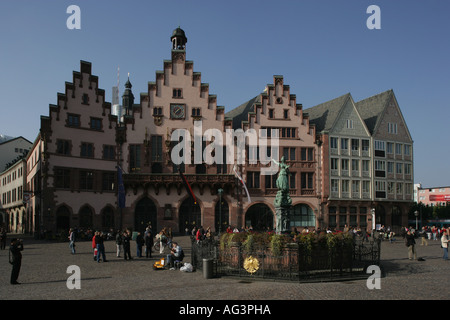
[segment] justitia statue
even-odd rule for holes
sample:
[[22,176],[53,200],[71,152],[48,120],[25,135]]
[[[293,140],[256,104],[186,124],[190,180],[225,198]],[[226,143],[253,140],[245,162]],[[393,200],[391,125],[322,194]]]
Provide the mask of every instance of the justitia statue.
[[281,162],[277,162],[276,160],[272,159],[272,161],[280,167],[280,169],[276,183],[278,190],[274,203],[276,211],[277,222],[276,225],[276,231],[278,234],[285,233],[290,231],[290,226],[289,211],[292,204],[292,200],[289,193],[289,180],[288,178],[290,166],[285,163],[284,155],[281,159]]

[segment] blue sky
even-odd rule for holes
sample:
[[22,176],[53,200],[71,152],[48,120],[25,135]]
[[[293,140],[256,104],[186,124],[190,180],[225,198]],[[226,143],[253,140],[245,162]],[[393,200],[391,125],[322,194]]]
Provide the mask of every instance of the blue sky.
[[[450,1],[312,0],[296,0],[160,1],[75,1],[50,0],[30,1],[0,1],[0,106],[2,113],[0,120],[0,133],[12,136],[23,136],[33,142],[39,132],[40,115],[48,115],[48,105],[56,103],[57,92],[64,92],[64,83],[72,81],[72,70],[78,71],[80,60],[91,61],[94,75],[99,76],[99,84],[106,92],[107,101],[111,101],[111,87],[117,83],[117,66],[121,71],[121,93],[129,71],[136,98],[147,89],[147,82],[155,80],[155,71],[163,69],[163,59],[170,59],[170,35],[179,24],[188,36],[187,59],[194,61],[194,71],[202,72],[202,81],[210,84],[210,93],[218,95],[218,104],[230,110],[261,92],[267,83],[272,83],[274,75],[283,75],[285,82],[297,96],[297,102],[308,108],[350,92],[356,101],[393,88],[414,141],[415,182],[428,186],[450,186],[450,149],[446,143],[449,138],[450,102],[450,27],[448,23]],[[381,30],[370,30],[366,27],[367,9],[373,3],[381,8]],[[69,5],[78,5],[81,10],[81,30],[69,30],[65,24],[70,15],[65,12]]]

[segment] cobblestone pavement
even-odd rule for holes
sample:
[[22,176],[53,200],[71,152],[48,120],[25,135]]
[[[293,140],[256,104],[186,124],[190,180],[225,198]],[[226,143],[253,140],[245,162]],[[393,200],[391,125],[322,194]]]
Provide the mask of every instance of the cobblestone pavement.
[[[162,256],[157,253],[150,259],[138,258],[128,261],[115,257],[115,241],[105,241],[107,263],[98,263],[93,261],[91,242],[77,242],[77,254],[71,255],[68,243],[60,243],[41,241],[35,241],[30,238],[25,238],[21,273],[18,280],[22,284],[14,286],[9,284],[11,268],[8,262],[8,250],[0,251],[0,298],[11,300],[55,300],[59,299],[68,300],[98,299],[105,300],[232,300],[341,300],[354,299],[361,300],[412,299],[447,300],[450,295],[450,262],[443,260],[439,241],[430,241],[428,246],[417,245],[418,257],[422,257],[426,261],[416,261],[407,259],[407,249],[402,240],[393,243],[383,242],[381,261],[385,275],[381,280],[381,289],[368,290],[365,280],[358,280],[337,282],[297,283],[269,281],[258,281],[252,282],[228,277],[205,279],[201,271],[190,273],[169,270],[157,271],[152,269],[152,264]],[[69,290],[66,285],[67,280],[71,274],[66,272],[69,265],[78,265],[81,271],[81,290]],[[190,261],[190,241],[188,237],[176,238],[187,254],[185,261]],[[131,248],[132,256],[137,256],[134,242]]]

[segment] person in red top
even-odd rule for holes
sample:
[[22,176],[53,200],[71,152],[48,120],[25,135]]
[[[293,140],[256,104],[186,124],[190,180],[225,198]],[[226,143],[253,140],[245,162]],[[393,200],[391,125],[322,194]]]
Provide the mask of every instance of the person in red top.
[[95,237],[96,237],[98,232],[95,232],[93,237],[92,240],[92,246],[94,254],[94,260],[98,259],[97,258],[96,249]]
[[201,229],[200,227],[197,231],[196,236],[196,240],[198,244],[202,239],[202,234]]

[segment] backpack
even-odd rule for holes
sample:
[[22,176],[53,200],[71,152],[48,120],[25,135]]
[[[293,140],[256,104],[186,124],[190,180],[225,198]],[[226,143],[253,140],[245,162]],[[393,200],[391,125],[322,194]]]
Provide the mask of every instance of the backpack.
[[182,261],[183,260],[185,256],[184,251],[182,248],[179,256],[178,258],[177,256],[177,260]]

